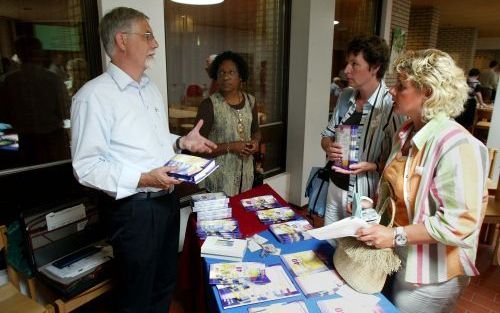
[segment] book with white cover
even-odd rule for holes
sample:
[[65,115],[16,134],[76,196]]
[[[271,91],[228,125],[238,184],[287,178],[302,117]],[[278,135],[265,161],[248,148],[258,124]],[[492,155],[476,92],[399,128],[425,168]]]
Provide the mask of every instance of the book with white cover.
[[315,272],[309,273],[295,278],[297,283],[306,297],[311,297],[331,295],[336,294],[340,287],[344,285],[344,281],[340,277],[334,270],[327,270],[329,271]]
[[242,260],[244,256],[247,246],[247,241],[243,239],[225,239],[218,237],[212,236],[208,236],[203,244],[201,248],[201,256],[205,257],[221,259],[238,260]]

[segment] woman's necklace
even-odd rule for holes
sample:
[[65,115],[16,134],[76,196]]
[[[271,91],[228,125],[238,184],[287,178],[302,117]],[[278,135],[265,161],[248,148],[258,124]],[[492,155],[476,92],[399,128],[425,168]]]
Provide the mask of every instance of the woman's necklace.
[[[242,97],[241,92],[238,92],[237,102],[234,102],[233,103],[234,99],[232,99],[230,100],[229,97],[224,97],[225,100],[227,104],[228,104],[232,106],[240,104],[242,100]],[[232,100],[233,100],[232,102],[231,100]]]

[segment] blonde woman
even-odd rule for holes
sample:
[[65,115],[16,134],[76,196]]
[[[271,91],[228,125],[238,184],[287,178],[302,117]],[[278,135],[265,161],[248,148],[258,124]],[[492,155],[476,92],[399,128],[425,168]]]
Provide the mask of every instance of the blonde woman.
[[468,89],[463,71],[459,69],[449,55],[439,50],[430,49],[416,52],[410,51],[400,57],[393,66],[397,76],[397,83],[390,89],[394,102],[394,112],[409,117],[398,133],[392,151],[382,175],[381,184],[390,184],[397,207],[394,229],[377,225],[359,231],[359,240],[378,248],[394,247],[402,260],[402,266],[395,276],[392,294],[393,303],[403,312],[450,312],[463,289],[467,286],[470,276],[479,275],[475,265],[478,237],[484,212],[488,157],[486,147],[452,119],[462,112]]

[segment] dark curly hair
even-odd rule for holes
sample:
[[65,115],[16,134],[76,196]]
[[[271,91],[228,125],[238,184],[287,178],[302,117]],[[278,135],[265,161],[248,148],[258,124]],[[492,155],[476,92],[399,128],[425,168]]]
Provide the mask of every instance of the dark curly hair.
[[347,48],[347,55],[351,54],[357,55],[362,51],[365,60],[369,64],[370,68],[379,66],[379,69],[377,73],[377,78],[381,80],[387,70],[389,59],[389,48],[385,40],[379,37],[375,36],[357,36],[350,41]]
[[247,81],[249,77],[249,71],[248,66],[246,62],[240,54],[230,51],[225,51],[217,55],[217,56],[211,64],[209,70],[209,74],[210,78],[216,80],[218,74],[219,68],[223,61],[228,60],[234,62],[237,68],[239,75],[243,82]]
[[475,68],[473,68],[468,72],[468,76],[479,76],[480,74],[480,73],[479,69]]

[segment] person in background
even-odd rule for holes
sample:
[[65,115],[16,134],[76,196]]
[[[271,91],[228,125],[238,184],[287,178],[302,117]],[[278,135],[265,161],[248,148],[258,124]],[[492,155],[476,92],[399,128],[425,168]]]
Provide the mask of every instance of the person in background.
[[451,312],[461,292],[468,285],[469,277],[479,274],[475,264],[479,234],[487,201],[486,181],[488,166],[488,152],[486,147],[452,119],[463,110],[468,90],[463,72],[448,54],[435,49],[408,51],[395,61],[394,70],[397,75],[397,82],[390,90],[394,100],[394,112],[409,117],[398,133],[392,151],[382,175],[380,186],[388,185],[396,205],[395,229],[377,224],[358,231],[358,239],[375,248],[394,248],[403,263],[395,277],[392,290],[392,301],[401,312],[421,313]]
[[[210,54],[212,55],[208,56],[205,62],[205,70],[209,76],[210,78],[210,66],[217,56],[217,54]],[[218,90],[217,81],[216,79],[211,79],[210,86],[210,87],[208,90],[208,95],[206,96],[210,96],[213,94]]]
[[388,66],[389,54],[389,48],[384,40],[376,36],[368,37],[355,37],[347,46],[347,64],[344,70],[350,88],[345,88],[340,95],[332,116],[326,128],[322,133],[321,146],[326,153],[329,161],[342,161],[342,147],[336,140],[336,128],[340,125],[358,125],[361,130],[356,140],[356,145],[359,150],[357,163],[351,165],[348,170],[333,166],[331,174],[331,181],[329,185],[325,215],[325,226],[348,216],[346,210],[354,191],[369,198],[374,196],[379,178],[379,171],[385,163],[390,151],[392,138],[403,119],[393,114],[392,109],[392,99],[382,78]]
[[201,102],[195,121],[202,120],[206,121],[200,130],[201,134],[216,143],[219,147],[205,156],[215,158],[216,163],[220,165],[219,170],[215,172],[204,180],[201,185],[211,191],[224,191],[229,197],[248,190],[252,188],[254,173],[253,154],[259,150],[259,143],[261,136],[258,122],[256,102],[253,96],[241,90],[241,86],[249,77],[248,65],[240,55],[231,51],[226,51],[216,56],[209,69],[209,77],[217,81],[218,91]]
[[87,82],[89,78],[88,76],[87,65],[85,60],[81,58],[76,58],[68,61],[66,66],[69,78],[68,82],[68,86],[69,94],[72,96],[77,93],[78,90]]
[[69,117],[69,106],[70,100],[65,86],[61,78],[43,67],[44,56],[40,40],[31,36],[22,36],[15,40],[15,51],[21,62],[18,68],[14,68],[4,76],[4,80],[0,84],[0,121],[12,125],[18,136],[20,165],[32,165],[70,159],[69,139],[64,128],[64,120]]
[[477,105],[481,106],[485,105],[482,98],[481,89],[481,85],[478,79],[480,72],[477,68],[473,68],[468,72],[467,83],[469,87],[468,97],[465,105],[464,110],[456,119],[456,121],[470,131],[472,128],[475,113]]
[[51,55],[51,62],[48,68],[48,70],[59,76],[64,82],[68,79],[68,75],[65,70],[64,66],[65,62],[64,57],[61,53],[54,53],[52,54]]
[[202,120],[186,136],[180,137],[170,134],[164,102],[158,89],[144,72],[151,65],[158,45],[146,15],[132,8],[118,7],[105,14],[100,23],[99,32],[105,50],[111,61],[105,73],[86,83],[73,98],[71,110],[73,167],[75,176],[81,184],[104,192],[103,208],[107,209],[107,223],[108,239],[113,248],[115,273],[113,287],[115,297],[114,312],[168,312],[171,297],[176,281],[179,223],[179,213],[178,200],[172,192],[174,186],[181,183],[167,174],[174,168],[163,165],[174,156],[174,151],[187,150],[194,152],[209,153],[217,146],[199,134]]
[[498,84],[500,68],[500,64],[494,60],[489,63],[489,69],[482,72],[479,77],[479,80],[482,86],[484,95],[483,96],[484,101],[488,103],[493,103],[496,95],[496,89]]

